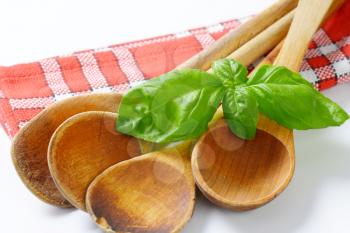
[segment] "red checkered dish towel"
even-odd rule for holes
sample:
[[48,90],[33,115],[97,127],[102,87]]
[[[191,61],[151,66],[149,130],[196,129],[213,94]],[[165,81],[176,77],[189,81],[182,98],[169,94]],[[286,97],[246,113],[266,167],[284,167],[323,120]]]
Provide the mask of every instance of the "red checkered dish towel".
[[[233,20],[206,27],[200,28],[145,40],[111,46],[101,49],[83,51],[67,56],[54,57],[27,64],[22,64],[9,67],[0,67],[0,122],[9,136],[13,137],[24,124],[49,105],[65,97],[86,93],[108,91],[124,92],[136,84],[169,71],[211,44],[227,32],[237,27],[242,22],[239,20]],[[350,0],[348,0],[345,5],[328,20],[322,28],[315,35],[305,58],[301,71],[302,75],[316,86],[320,90],[328,88],[337,84],[350,80]]]

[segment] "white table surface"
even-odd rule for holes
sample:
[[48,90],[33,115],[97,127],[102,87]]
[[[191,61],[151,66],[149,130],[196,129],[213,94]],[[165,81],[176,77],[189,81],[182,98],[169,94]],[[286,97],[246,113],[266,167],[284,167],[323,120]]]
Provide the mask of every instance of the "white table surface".
[[[224,20],[256,13],[273,2],[273,0],[217,0],[213,1],[201,0],[152,0],[144,1],[130,0],[126,1],[104,0],[95,1],[85,0],[62,0],[58,1],[36,0],[0,0],[0,65],[9,65],[84,49],[104,46],[121,42],[180,31],[188,28],[212,24]],[[276,200],[265,206],[253,211],[238,213],[220,209],[211,204],[200,195],[199,196],[194,216],[183,232],[188,233],[328,233],[340,233],[349,232],[350,226],[349,216],[350,204],[350,120],[341,127],[295,133],[297,162],[295,176],[290,186]],[[1,155],[0,170],[0,198],[1,202],[0,217],[0,233],[17,233],[21,232],[32,233],[92,233],[101,232],[92,222],[87,214],[76,210],[62,210],[47,205],[38,200],[26,189],[17,176],[9,156],[10,142],[4,132],[0,129],[0,151]],[[350,83],[329,90],[324,93],[337,102],[350,112]]]

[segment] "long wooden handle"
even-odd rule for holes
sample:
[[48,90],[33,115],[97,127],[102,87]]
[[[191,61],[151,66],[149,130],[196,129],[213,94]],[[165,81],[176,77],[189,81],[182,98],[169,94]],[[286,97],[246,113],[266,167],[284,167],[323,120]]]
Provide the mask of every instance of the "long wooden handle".
[[271,51],[274,48],[284,39],[287,34],[291,24],[295,11],[293,10],[268,28],[245,44],[227,57],[229,58],[237,60],[244,65],[247,66],[251,64],[257,59]]
[[[238,61],[244,65],[247,66],[251,64],[259,58],[269,52],[273,49],[284,39],[287,34],[294,15],[294,10],[293,10],[276,22],[255,37],[239,48],[229,55],[227,58],[233,59]],[[210,68],[207,72],[211,72]]]
[[[259,66],[265,64],[273,64],[280,52],[284,42],[284,40],[281,40],[281,41],[259,64]],[[337,0],[333,2],[333,3],[326,15],[326,17],[322,20],[325,21],[330,16],[337,10],[342,6],[345,1],[346,0]],[[264,41],[265,44],[268,41]],[[256,39],[254,37],[254,39],[252,41]],[[240,49],[236,50],[239,51]],[[250,42],[246,43],[249,44],[249,43]],[[263,44],[260,45],[263,46]],[[269,39],[268,37],[267,40]],[[248,52],[250,52],[249,50]]]
[[325,17],[330,9],[332,4],[336,1],[332,0],[300,0],[297,9],[296,13],[285,42],[283,45],[280,53],[276,59],[274,65],[282,65],[287,67],[293,70],[298,71],[302,63],[303,58],[308,46],[309,42],[316,31],[319,27]]
[[258,15],[252,19],[238,27],[237,29],[233,30],[225,35],[217,41],[211,46],[208,49],[204,50],[181,65],[177,68],[196,68],[205,70],[209,69],[212,62],[217,59],[226,57],[238,48],[254,37],[289,12],[297,6],[298,0],[280,0]]

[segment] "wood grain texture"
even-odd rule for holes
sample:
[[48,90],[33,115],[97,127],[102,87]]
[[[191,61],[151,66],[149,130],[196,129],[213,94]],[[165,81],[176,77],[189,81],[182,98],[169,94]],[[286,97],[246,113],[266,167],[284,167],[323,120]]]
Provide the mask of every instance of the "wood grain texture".
[[191,217],[193,212],[195,195],[195,185],[191,170],[190,158],[191,148],[191,142],[187,142],[175,148],[171,148],[137,157],[117,164],[109,168],[105,171],[93,181],[88,190],[86,202],[88,211],[99,226],[107,232],[112,232],[125,233],[129,232],[146,233],[166,233],[179,232]]
[[212,62],[218,59],[226,57],[234,51],[239,48],[248,41],[253,38],[265,29],[296,7],[298,0],[280,0],[256,16],[252,19],[238,27],[237,29],[233,30],[225,35],[217,41],[211,46],[208,49],[204,50],[181,65],[177,68],[196,68],[206,70],[210,68]]
[[262,32],[252,39],[228,56],[228,58],[239,60],[243,65],[247,66],[262,56],[268,53],[273,49],[284,39],[287,34],[291,24],[295,11],[293,10],[287,14]]
[[119,162],[132,158],[141,154],[141,148],[137,139],[129,136],[118,133],[115,129],[117,114],[105,112],[86,112],[75,115],[67,120],[56,130],[51,139],[48,152],[48,162],[51,174],[57,186],[66,199],[74,206],[85,211],[85,198],[88,187],[93,180],[107,168]]
[[[193,159],[193,171],[200,189],[207,198],[219,206],[236,210],[246,210],[258,207],[272,199],[282,191],[289,182],[292,176],[294,168],[294,148],[285,144],[289,142],[290,138],[285,138],[284,142],[279,139],[280,134],[283,138],[285,134],[262,130],[258,130],[255,139],[249,141],[240,139],[231,132],[224,120],[220,120],[213,125],[208,133],[203,136],[196,145],[192,153]],[[264,128],[264,123],[261,119],[260,123]]]
[[13,161],[18,174],[24,183],[35,196],[47,203],[60,207],[71,207],[70,203],[64,198],[56,187],[54,182],[51,177],[47,163],[47,152],[50,139],[52,135],[59,125],[68,118],[78,113],[95,110],[98,111],[104,111],[115,112],[122,97],[118,94],[109,93],[111,94],[92,94],[74,97],[60,101],[50,106],[35,117],[27,124],[23,127],[13,140],[11,152]]
[[334,3],[335,7],[337,4],[335,0],[300,0],[298,6],[298,10],[296,11],[294,19],[291,26],[285,42],[282,47],[280,53],[276,59],[275,64],[285,66],[292,70],[299,71],[303,58],[308,46],[308,43],[304,43],[311,41],[312,37],[317,30],[331,8]]

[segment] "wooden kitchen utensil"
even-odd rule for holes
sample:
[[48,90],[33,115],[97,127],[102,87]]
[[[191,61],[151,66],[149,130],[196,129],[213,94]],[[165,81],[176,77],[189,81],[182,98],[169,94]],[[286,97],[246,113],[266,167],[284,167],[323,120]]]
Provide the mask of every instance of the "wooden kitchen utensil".
[[[74,97],[56,103],[52,105],[30,121],[26,125],[15,137],[12,144],[12,157],[17,171],[22,180],[30,190],[39,198],[47,203],[61,207],[71,207],[56,187],[50,175],[47,163],[47,150],[49,141],[53,133],[62,122],[71,116],[81,112],[94,110],[109,111],[115,112],[121,97],[116,94],[93,94],[88,96]],[[279,34],[278,31],[284,32],[288,25],[281,23],[279,28],[275,28],[275,37],[271,32],[266,33],[267,27],[292,10],[297,5],[297,0],[280,0],[254,18],[219,40],[213,46],[213,50],[210,46],[208,52],[205,51],[192,58],[182,67],[195,68],[205,68],[201,65],[209,64],[215,59],[231,52],[245,43],[264,30],[263,34],[276,38]],[[147,143],[142,146],[145,152],[151,150],[150,146]],[[268,50],[272,43],[266,43],[260,47]],[[198,62],[206,59],[205,63]]]
[[65,121],[56,131],[53,136],[49,145],[48,155],[48,162],[51,174],[58,188],[67,200],[76,207],[85,210],[85,196],[87,188],[94,178],[112,165],[139,155],[141,154],[141,146],[136,138],[121,134],[115,131],[115,125],[118,114],[106,112],[85,112],[76,115]]
[[[270,201],[286,188],[293,176],[295,160],[294,155],[294,143],[292,131],[281,126],[261,115],[256,138],[250,141],[241,140],[231,133],[225,121],[220,121],[213,125],[207,133],[201,137],[194,149],[192,155],[192,167],[196,182],[203,194],[214,203],[220,206],[236,210],[245,210],[258,207]],[[276,65],[283,65],[295,71],[299,70],[303,56],[312,37],[330,8],[334,0],[321,1],[315,0],[300,0],[289,32],[279,55],[274,63]]]
[[121,95],[114,93],[107,93],[105,94],[92,94],[73,97],[57,102],[46,109],[34,118],[20,130],[13,140],[11,154],[17,172],[24,183],[38,198],[50,204],[62,207],[71,207],[71,205],[61,194],[57,189],[52,179],[47,163],[47,151],[50,139],[52,135],[59,125],[68,118],[76,114],[87,111],[102,111],[115,112],[118,108],[121,99]]
[[211,67],[212,61],[229,56],[232,52],[239,48],[244,44],[257,35],[262,31],[291,11],[297,6],[298,0],[279,0],[274,4],[246,23],[234,30],[228,33],[221,38],[219,42],[215,43],[207,49],[202,51],[198,55],[193,57],[182,64],[177,68],[188,68],[188,67],[201,69],[203,70],[207,70]]
[[186,142],[177,147],[154,152],[125,161],[117,164],[108,169],[95,179],[88,189],[86,202],[88,211],[99,226],[106,231],[111,232],[137,232],[141,233],[162,232],[179,232],[191,217],[193,212],[195,195],[195,184],[191,169],[190,159],[191,151],[191,142]]

